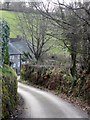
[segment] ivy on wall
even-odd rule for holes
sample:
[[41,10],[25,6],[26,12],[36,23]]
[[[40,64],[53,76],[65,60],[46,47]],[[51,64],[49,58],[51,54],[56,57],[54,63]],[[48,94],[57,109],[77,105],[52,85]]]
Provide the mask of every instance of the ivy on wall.
[[2,20],[0,20],[0,37],[2,45],[2,64],[6,64],[9,65],[9,56],[8,45],[10,33],[10,29],[8,23],[6,21]]

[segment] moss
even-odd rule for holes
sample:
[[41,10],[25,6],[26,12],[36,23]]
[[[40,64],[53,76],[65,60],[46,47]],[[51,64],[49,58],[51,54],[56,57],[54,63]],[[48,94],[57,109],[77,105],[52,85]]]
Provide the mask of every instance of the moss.
[[6,65],[4,65],[3,68],[0,68],[0,79],[2,79],[2,83],[1,81],[2,85],[2,117],[3,119],[7,119],[13,112],[16,106],[17,102],[17,77],[15,71],[13,69]]
[[16,73],[12,68],[7,65],[5,65],[1,68],[0,66],[0,75],[9,76],[13,76],[17,77]]

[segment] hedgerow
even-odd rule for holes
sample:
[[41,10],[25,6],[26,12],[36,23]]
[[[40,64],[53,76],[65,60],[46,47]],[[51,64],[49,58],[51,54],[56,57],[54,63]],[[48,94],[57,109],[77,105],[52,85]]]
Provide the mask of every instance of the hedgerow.
[[68,96],[77,97],[86,101],[90,106],[90,74],[86,75],[87,74],[82,75],[84,74],[80,74],[78,73],[77,81],[76,79],[74,80],[70,74],[69,75],[68,71],[62,71],[59,67],[41,66],[37,65],[33,66],[28,64],[25,65],[22,65],[21,75],[21,79],[23,79],[29,82],[30,83],[36,84],[37,85],[42,86],[51,90],[57,90],[60,94],[60,92],[66,94]]
[[4,64],[3,68],[0,68],[0,78],[2,81],[2,119],[6,119],[12,115],[14,110],[15,110],[15,109],[17,102],[17,78],[16,74],[13,69],[12,70],[9,66],[5,65]]

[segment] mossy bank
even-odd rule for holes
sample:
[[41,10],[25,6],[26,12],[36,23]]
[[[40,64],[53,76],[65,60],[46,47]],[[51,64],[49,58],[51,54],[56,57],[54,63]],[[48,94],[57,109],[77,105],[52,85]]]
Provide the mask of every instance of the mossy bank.
[[9,67],[10,66],[5,65],[1,68],[0,69],[0,80],[2,81],[1,84],[2,82],[2,87],[1,91],[2,95],[2,118],[3,120],[8,118],[12,115],[14,110],[15,110],[17,102],[17,76],[14,70]]

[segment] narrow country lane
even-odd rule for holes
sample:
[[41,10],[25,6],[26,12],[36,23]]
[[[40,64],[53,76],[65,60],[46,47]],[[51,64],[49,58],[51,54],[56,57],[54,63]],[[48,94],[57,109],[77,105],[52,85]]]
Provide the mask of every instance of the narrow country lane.
[[22,116],[19,117],[28,118],[88,118],[88,116],[85,112],[81,111],[78,107],[76,107],[69,103],[48,92],[43,91],[39,89],[35,88],[31,86],[25,85],[19,82],[18,85],[18,92],[22,97],[24,99],[24,103],[25,103]]

